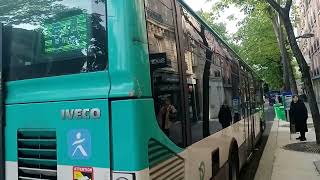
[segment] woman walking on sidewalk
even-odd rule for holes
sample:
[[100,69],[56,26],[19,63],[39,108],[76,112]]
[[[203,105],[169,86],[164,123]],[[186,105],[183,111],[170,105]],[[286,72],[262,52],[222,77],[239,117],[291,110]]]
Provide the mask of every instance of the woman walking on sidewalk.
[[304,103],[299,99],[300,98],[296,95],[293,96],[293,102],[292,100],[289,113],[291,121],[291,122],[295,123],[295,126],[296,132],[300,132],[300,137],[296,138],[297,140],[300,139],[300,141],[306,141],[305,132],[308,132],[307,126],[308,112],[306,107]]

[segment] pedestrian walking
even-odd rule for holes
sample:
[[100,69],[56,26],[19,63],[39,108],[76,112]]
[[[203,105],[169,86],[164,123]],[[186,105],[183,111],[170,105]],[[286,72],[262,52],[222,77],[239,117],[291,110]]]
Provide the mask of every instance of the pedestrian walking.
[[282,96],[279,95],[277,98],[278,99],[278,103],[282,104]]
[[228,125],[229,127],[232,121],[232,116],[231,111],[226,101],[225,101],[223,105],[221,107],[219,111],[218,117],[219,119],[220,124],[222,125],[223,129],[228,127]]
[[296,125],[295,126],[296,132],[300,132],[300,137],[296,138],[298,140],[302,141],[306,141],[305,133],[308,132],[307,123],[308,116],[308,112],[306,107],[303,101],[299,99],[298,95],[294,95],[293,98],[293,102],[292,100],[289,113],[291,121],[292,122]]

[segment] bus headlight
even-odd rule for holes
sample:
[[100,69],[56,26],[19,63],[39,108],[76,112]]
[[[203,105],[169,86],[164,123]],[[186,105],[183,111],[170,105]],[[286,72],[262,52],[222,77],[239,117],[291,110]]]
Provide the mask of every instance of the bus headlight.
[[111,179],[116,180],[135,180],[135,175],[133,173],[117,172],[113,172],[113,178]]

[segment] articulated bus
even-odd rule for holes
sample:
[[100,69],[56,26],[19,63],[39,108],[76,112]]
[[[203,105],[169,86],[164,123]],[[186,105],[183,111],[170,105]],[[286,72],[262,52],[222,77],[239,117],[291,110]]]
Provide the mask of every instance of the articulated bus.
[[7,180],[180,180],[206,180],[219,179],[238,180],[240,170],[249,158],[262,132],[260,119],[263,112],[262,83],[255,72],[188,6],[181,0],[24,0],[20,1],[4,1],[0,2],[1,74],[1,99],[3,105],[1,109],[0,158],[0,180]]

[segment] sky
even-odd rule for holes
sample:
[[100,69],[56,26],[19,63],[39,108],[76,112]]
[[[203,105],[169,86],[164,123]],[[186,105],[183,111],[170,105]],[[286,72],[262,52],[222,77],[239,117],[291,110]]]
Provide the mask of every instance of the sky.
[[[236,32],[238,28],[237,25],[238,22],[242,20],[245,16],[240,10],[234,7],[229,7],[231,8],[227,9],[222,13],[221,12],[221,16],[218,20],[219,22],[223,22],[226,23],[226,26],[228,33],[232,34]],[[215,2],[219,1],[217,0],[212,0],[212,2],[205,2],[208,0],[183,0],[195,11],[197,11],[201,9],[205,11],[210,11]],[[226,18],[231,15],[235,15],[233,16],[237,18],[236,19],[235,21],[230,21]]]

